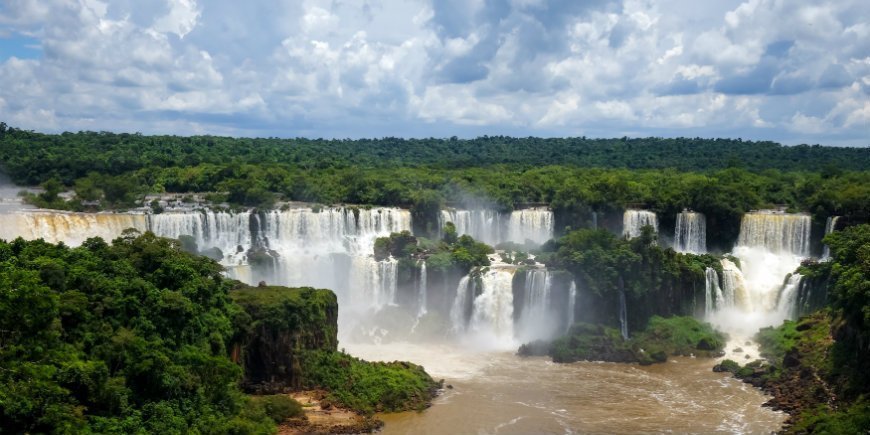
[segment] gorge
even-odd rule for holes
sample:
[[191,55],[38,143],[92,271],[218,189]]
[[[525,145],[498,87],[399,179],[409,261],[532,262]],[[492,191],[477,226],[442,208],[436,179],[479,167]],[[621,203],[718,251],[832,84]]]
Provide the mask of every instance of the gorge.
[[[478,391],[494,379],[520,371],[537,373],[534,379],[557,390],[556,381],[567,376],[575,380],[571,391],[585,391],[590,380],[616,376],[613,381],[625,388],[653,393],[657,382],[669,382],[669,369],[635,368],[629,378],[622,377],[620,368],[586,363],[550,367],[537,358],[519,359],[510,355],[521,343],[555,338],[575,322],[591,321],[583,303],[595,297],[567,271],[551,268],[518,251],[498,251],[488,254],[489,266],[473,266],[466,273],[434,266],[426,256],[413,260],[389,256],[378,261],[372,254],[376,239],[412,230],[410,211],[387,207],[328,207],[293,204],[272,211],[167,210],[161,213],[76,213],[29,209],[0,214],[0,240],[20,237],[79,245],[91,237],[116,238],[129,228],[180,240],[191,249],[219,260],[228,276],[253,285],[263,281],[269,284],[333,288],[339,301],[338,334],[341,347],[371,359],[409,358],[456,385],[459,390]],[[795,315],[800,275],[791,273],[809,253],[810,233],[809,216],[772,211],[745,214],[735,249],[715,266],[704,269],[689,300],[681,301],[676,312],[705,318],[732,335],[732,343],[742,344],[761,326],[774,325]],[[739,393],[746,403],[732,414],[691,422],[711,430],[765,430],[777,427],[783,417],[757,407],[764,399],[757,393],[745,390],[738,382],[707,374],[704,369],[713,364],[693,359],[677,359],[672,363],[689,367],[695,378],[682,377],[686,406],[712,409],[721,405],[699,401],[703,381]],[[440,214],[466,220],[455,227],[459,235],[467,232],[499,243],[512,242],[520,246],[554,237],[552,211],[540,208],[503,215],[495,212],[454,210]],[[572,395],[571,404],[545,401],[516,411],[528,421],[502,421],[500,413],[479,421],[482,430],[507,425],[520,432],[527,424],[564,425],[595,430],[594,420],[576,420],[581,404],[590,399]],[[686,211],[677,215],[675,245],[681,250],[702,253],[705,239],[703,217]],[[620,291],[615,311],[598,319],[610,318],[626,337],[643,326],[640,299]],[[657,226],[656,216],[650,211],[626,210],[624,235],[640,238],[643,225]],[[414,416],[387,418],[387,429],[400,431],[404,424],[423,425],[441,410]],[[464,398],[447,391],[435,404],[449,409]],[[508,398],[526,391],[520,386],[504,391]],[[673,425],[672,417],[658,416],[660,424]],[[538,415],[536,409],[563,410]],[[508,406],[498,398],[491,406]],[[739,426],[743,420],[753,421],[752,426]],[[483,361],[498,361],[494,367]]]

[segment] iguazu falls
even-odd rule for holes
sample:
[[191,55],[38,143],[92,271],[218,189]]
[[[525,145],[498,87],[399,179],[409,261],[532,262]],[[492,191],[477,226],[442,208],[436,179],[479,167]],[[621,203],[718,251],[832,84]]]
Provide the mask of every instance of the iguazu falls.
[[406,0],[251,2],[188,0],[9,0],[0,4],[0,434],[577,434],[870,434],[870,3],[853,0],[666,2],[611,0],[603,2]]

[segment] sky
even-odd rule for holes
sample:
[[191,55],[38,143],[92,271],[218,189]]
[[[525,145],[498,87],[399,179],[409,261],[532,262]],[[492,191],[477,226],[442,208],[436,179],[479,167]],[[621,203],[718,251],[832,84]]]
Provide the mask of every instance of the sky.
[[249,0],[1,0],[0,5],[0,120],[16,127],[46,132],[89,130],[159,134],[347,138],[372,137],[474,137],[482,135],[623,137],[724,137],[828,145],[870,146],[870,0],[666,0],[658,1],[550,0]]

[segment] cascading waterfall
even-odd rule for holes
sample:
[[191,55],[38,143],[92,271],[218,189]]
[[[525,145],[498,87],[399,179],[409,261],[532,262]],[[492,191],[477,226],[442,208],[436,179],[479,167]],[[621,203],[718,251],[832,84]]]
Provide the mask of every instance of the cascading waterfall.
[[368,257],[352,257],[351,280],[356,287],[356,291],[350,292],[349,302],[353,308],[368,308],[379,309],[385,306],[396,304],[397,289],[398,261],[394,259],[389,259],[381,261],[375,261]]
[[467,323],[466,312],[466,308],[469,298],[473,296],[473,289],[471,288],[474,282],[468,274],[461,278],[457,286],[456,293],[450,312],[451,328],[454,333],[463,333],[466,329]]
[[542,244],[553,238],[554,222],[554,217],[553,212],[545,208],[529,208],[527,209],[515,210],[511,212],[508,222],[508,241],[519,243],[523,243],[527,240],[531,240],[534,244]]
[[120,236],[123,230],[130,228],[134,228],[140,231],[148,230],[145,214],[90,213],[55,212],[36,210],[0,214],[0,239],[11,240],[21,237],[27,240],[35,240],[41,238],[50,243],[62,242],[70,246],[80,246],[87,238],[100,237],[108,242]]
[[521,341],[526,342],[538,339],[544,339],[552,337],[555,333],[558,326],[559,319],[551,313],[551,308],[552,279],[550,273],[545,269],[533,269],[526,272],[523,292],[524,298],[519,320],[518,334]]
[[575,322],[576,301],[577,295],[577,288],[576,283],[573,279],[570,284],[569,293],[569,298],[566,327],[565,329],[567,332]]
[[626,299],[624,290],[619,290],[619,311],[620,331],[623,339],[627,340],[629,337],[628,327],[627,312]]
[[500,348],[513,348],[516,344],[514,340],[513,307],[513,278],[516,268],[510,267],[492,267],[481,276],[481,292],[473,301],[472,315],[469,329],[474,339],[481,339],[481,343]]
[[706,245],[706,220],[703,214],[685,210],[677,215],[674,239],[674,249],[679,252],[698,254],[702,254],[707,252]]
[[811,219],[808,214],[791,214],[768,210],[748,213],[743,217],[737,246],[756,247],[762,247],[773,253],[789,253],[803,257],[809,257],[809,251]]
[[726,308],[741,307],[739,308],[748,309],[749,297],[742,271],[737,266],[735,263],[728,259],[722,259],[721,263],[723,270],[722,284],[721,288],[722,298],[722,303],[721,307]]
[[793,315],[796,298],[792,295],[797,287],[782,288],[785,277],[793,273],[800,263],[809,253],[810,227],[810,216],[806,214],[790,214],[779,211],[763,210],[744,215],[737,244],[731,254],[740,261],[740,267],[728,259],[723,259],[722,289],[724,304],[716,307],[711,321],[722,329],[739,337],[750,338],[760,327],[777,325]]
[[468,235],[481,242],[492,245],[499,244],[502,240],[503,226],[499,213],[493,210],[460,210],[450,209],[441,211],[440,216],[441,220],[440,225],[442,229],[447,222],[452,222],[455,226],[458,235]]
[[503,214],[490,210],[460,210],[450,209],[441,211],[440,217],[442,229],[447,222],[453,222],[459,235],[469,235],[477,240],[494,246],[504,242],[524,243],[527,239],[537,244],[542,244],[553,237],[554,223],[553,212],[546,208],[537,207],[525,209],[515,210],[508,214]]
[[[826,221],[825,234],[826,236],[836,230],[837,222],[840,218],[840,216],[829,216]],[[830,259],[830,248],[826,243],[823,247],[823,251],[822,260],[826,260]]]
[[207,210],[182,212],[170,211],[159,214],[129,213],[75,213],[32,210],[0,214],[0,238],[11,240],[19,236],[29,239],[43,238],[50,242],[63,242],[72,246],[80,245],[88,238],[98,236],[108,240],[116,239],[124,229],[150,230],[159,236],[174,238],[191,236],[200,250],[218,248],[223,256],[221,263],[228,268],[228,275],[252,285],[264,280],[272,284],[329,288],[335,290],[340,299],[343,316],[353,311],[381,307],[396,303],[398,263],[394,260],[375,261],[372,255],[375,238],[411,229],[410,211],[396,208],[359,209],[348,207],[330,207],[319,209],[298,206],[259,213],[246,212],[233,213]]
[[426,314],[427,314],[428,283],[427,268],[426,260],[422,260],[420,266],[420,273],[418,287],[418,318]]
[[715,269],[709,266],[705,271],[705,318],[709,319],[713,313],[717,305],[721,305],[725,302],[723,300],[724,298],[723,293],[719,285],[719,278]]
[[797,308],[797,300],[803,276],[797,272],[791,275],[783,286],[780,292],[777,303],[777,310],[783,318],[791,318],[796,316]]
[[657,234],[658,230],[658,225],[656,213],[645,210],[637,210],[629,209],[624,212],[623,221],[623,236],[629,238],[634,238],[640,236],[642,227],[647,226],[652,226]]

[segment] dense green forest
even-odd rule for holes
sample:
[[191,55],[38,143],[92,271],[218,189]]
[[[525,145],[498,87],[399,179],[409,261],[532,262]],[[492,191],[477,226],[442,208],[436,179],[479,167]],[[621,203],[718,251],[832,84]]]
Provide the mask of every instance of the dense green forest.
[[671,168],[686,171],[705,171],[737,166],[752,170],[778,169],[787,171],[800,170],[814,171],[824,167],[838,168],[842,170],[862,170],[870,166],[870,151],[865,148],[837,148],[805,145],[785,147],[775,143],[724,139],[680,138],[674,139],[652,138],[629,139],[553,138],[486,136],[474,139],[402,139],[396,138],[345,140],[262,138],[258,139],[205,136],[184,137],[86,132],[52,135],[20,130],[0,124],[0,154],[17,181],[32,184],[40,182],[47,173],[68,180],[79,178],[91,171],[116,175],[147,167],[194,166],[202,164],[284,164],[304,170],[359,166],[366,167],[419,167],[464,168],[504,164],[531,166],[562,165],[588,167],[642,169]]
[[[130,231],[110,245],[96,237],[77,248],[19,239],[10,242],[0,241],[0,423],[3,433],[214,433],[257,434],[274,432],[276,424],[299,413],[299,405],[285,396],[270,395],[287,390],[265,391],[256,381],[269,375],[271,381],[289,381],[281,387],[322,387],[340,402],[360,411],[417,409],[428,404],[437,385],[421,368],[407,363],[384,364],[361,361],[337,351],[337,302],[329,290],[248,287],[222,277],[222,267],[212,260],[183,252],[179,242]],[[264,356],[290,356],[300,360],[292,373]],[[249,390],[268,393],[254,397],[243,394]],[[263,336],[267,341],[268,355],[262,353]]]
[[[44,186],[45,191],[28,199],[41,207],[76,210],[114,209],[138,206],[146,193],[205,193],[208,201],[248,207],[274,207],[277,201],[302,201],[315,203],[399,206],[412,209],[416,234],[433,236],[437,231],[439,210],[447,206],[474,208],[489,207],[505,211],[532,203],[547,204],[556,212],[556,234],[587,226],[593,213],[619,215],[625,207],[641,207],[657,212],[662,222],[672,222],[674,215],[686,207],[707,214],[709,246],[726,248],[736,237],[742,215],[749,210],[775,206],[811,212],[819,226],[832,214],[861,221],[870,216],[870,148],[784,147],[773,143],[696,139],[555,139],[488,137],[469,140],[447,139],[406,140],[389,138],[376,140],[240,139],[216,137],[185,137],[83,132],[52,135],[5,128],[0,133],[0,166],[19,184]],[[66,189],[75,193],[70,201],[57,196]]]

